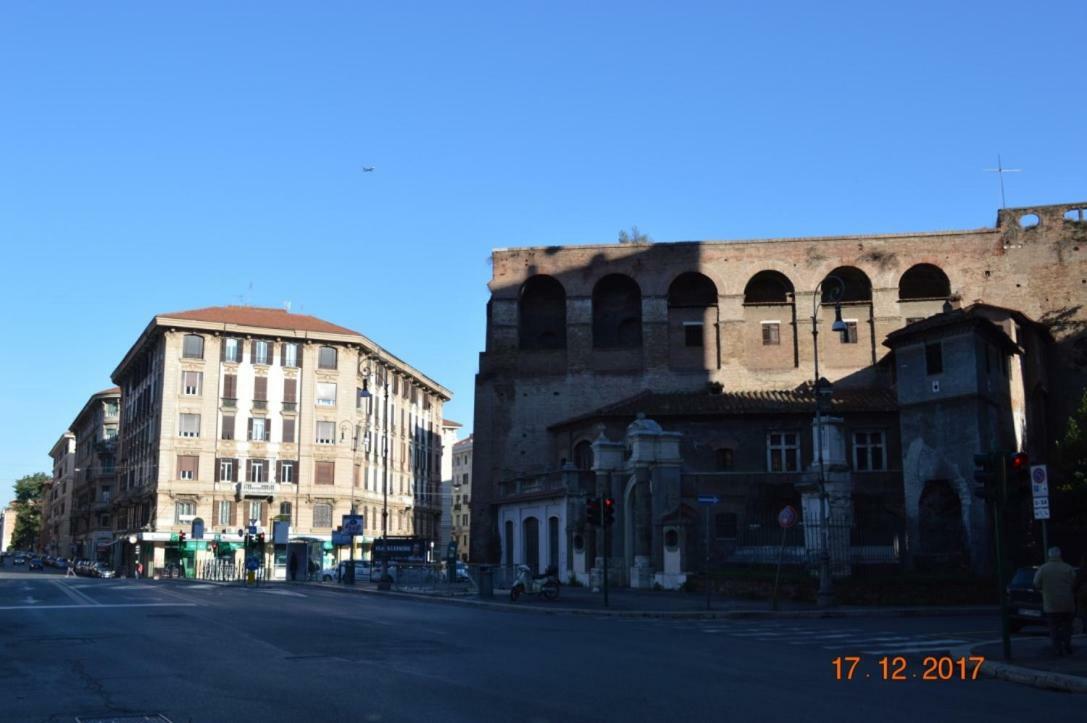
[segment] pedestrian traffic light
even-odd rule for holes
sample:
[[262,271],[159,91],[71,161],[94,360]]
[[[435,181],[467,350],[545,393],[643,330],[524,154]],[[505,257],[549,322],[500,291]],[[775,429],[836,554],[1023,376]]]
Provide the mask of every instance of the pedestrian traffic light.
[[615,502],[613,498],[605,497],[603,500],[603,526],[609,526],[613,524],[615,520]]
[[185,543],[187,537],[187,533],[183,531],[181,531],[178,536],[178,539],[179,543]]
[[997,501],[997,478],[995,472],[993,454],[974,454],[974,460],[975,468],[974,472],[975,488],[975,494],[979,497],[993,502]]
[[599,497],[591,497],[586,499],[586,516],[587,524],[597,526],[601,524],[601,501]]
[[265,544],[265,533],[260,531],[257,535],[257,542],[260,546]]

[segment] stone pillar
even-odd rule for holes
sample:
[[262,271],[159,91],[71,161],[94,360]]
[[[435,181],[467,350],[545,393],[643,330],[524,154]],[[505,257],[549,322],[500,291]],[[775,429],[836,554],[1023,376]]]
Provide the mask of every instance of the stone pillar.
[[629,571],[631,587],[644,589],[652,587],[653,573],[651,562],[652,530],[652,514],[650,488],[650,468],[645,464],[640,464],[634,469],[635,483],[632,491],[633,497],[633,528],[634,536],[633,563]]
[[[800,480],[795,486],[801,495],[801,513],[805,530],[805,545],[817,569],[828,540],[832,575],[838,577],[850,576],[850,533],[853,522],[852,494],[853,480],[845,458],[845,448],[842,417],[823,416],[822,421],[822,440],[819,433],[819,427],[813,419],[812,428],[814,452],[812,465],[802,475]],[[830,528],[824,533],[824,503]],[[823,463],[821,469],[819,462],[820,446],[822,450]],[[824,488],[826,493],[825,503],[823,497]]]

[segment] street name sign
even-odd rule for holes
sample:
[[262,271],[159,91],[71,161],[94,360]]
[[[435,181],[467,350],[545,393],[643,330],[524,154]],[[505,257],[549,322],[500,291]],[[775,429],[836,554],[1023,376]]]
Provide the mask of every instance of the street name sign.
[[698,498],[698,503],[704,505],[715,505],[719,503],[719,497],[715,496],[707,495],[699,495]]

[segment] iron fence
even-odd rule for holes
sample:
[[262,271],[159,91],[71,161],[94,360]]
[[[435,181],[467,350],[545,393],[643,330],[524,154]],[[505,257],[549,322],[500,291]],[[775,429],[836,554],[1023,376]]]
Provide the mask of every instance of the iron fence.
[[820,564],[826,549],[837,574],[849,574],[841,568],[857,565],[897,565],[902,563],[904,531],[896,519],[868,520],[862,525],[851,522],[830,522],[824,526],[821,522],[801,521],[794,527],[784,530],[778,525],[776,517],[749,519],[735,529],[731,538],[712,537],[712,556],[721,564],[775,564],[780,560],[785,564],[814,567]]

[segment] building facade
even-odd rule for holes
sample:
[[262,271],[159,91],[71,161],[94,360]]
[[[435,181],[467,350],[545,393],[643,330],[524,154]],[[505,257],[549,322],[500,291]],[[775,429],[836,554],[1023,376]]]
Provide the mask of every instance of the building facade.
[[[440,522],[441,440],[442,405],[452,397],[448,390],[360,334],[314,317],[255,307],[214,307],[155,316],[111,376],[122,391],[119,486],[112,503],[117,566],[129,570],[138,557],[148,571],[173,566],[187,575],[202,564],[240,561],[244,531],[251,526],[267,535],[262,562],[282,577],[286,554],[271,545],[272,520],[288,521],[292,543],[311,543],[324,550],[324,563],[349,556],[348,548],[331,549],[331,533],[352,510],[364,516],[365,535],[356,541],[355,558],[366,557],[371,541],[387,527],[388,535],[415,535],[436,542]],[[204,541],[192,539],[199,527],[204,529]]]
[[[519,534],[511,509],[541,503],[548,484],[575,492],[595,484],[599,463],[610,473],[635,474],[606,454],[602,460],[592,447],[598,442],[624,445],[625,434],[579,428],[571,422],[646,392],[665,395],[793,393],[814,381],[814,341],[818,339],[819,373],[834,384],[835,399],[851,390],[896,394],[894,357],[883,344],[891,333],[945,311],[982,302],[1033,318],[1050,336],[1044,380],[1038,388],[1016,387],[1011,394],[1047,400],[1018,421],[1020,443],[1041,428],[1049,430],[1040,448],[1047,449],[1087,379],[1087,314],[1082,303],[1087,266],[1087,225],[1083,220],[1086,203],[1000,210],[995,227],[968,231],[735,242],[661,243],[503,249],[494,252],[486,341],[477,378],[473,450],[472,555],[476,561],[528,560],[526,542],[503,543],[507,522]],[[825,474],[851,467],[853,438],[847,419],[827,424],[820,444],[797,428],[789,438],[759,433],[758,459],[799,447],[794,487],[800,496],[820,467],[802,448],[821,449]],[[579,525],[568,494],[563,503],[531,513],[534,549],[555,544],[541,531],[557,525],[557,559],[571,561]],[[881,439],[886,454],[895,445],[912,450],[913,439],[892,440],[900,431],[896,416]],[[677,474],[706,470],[682,454]],[[691,430],[680,433],[689,445],[713,442]],[[829,334],[838,302],[845,333]],[[809,430],[816,400],[809,390],[807,420]],[[880,447],[865,435],[859,447]],[[681,507],[661,514],[691,515]]]
[[76,436],[67,430],[57,441],[49,452],[53,462],[53,479],[43,487],[42,524],[39,547],[45,553],[70,558],[75,555],[72,532],[72,493],[76,472]]
[[466,562],[470,561],[471,517],[472,478],[472,458],[473,436],[469,437],[456,443],[452,450],[452,475],[453,479],[452,490],[452,538],[456,541],[459,559]]
[[7,552],[11,545],[11,539],[14,531],[17,514],[17,510],[12,507],[8,507],[0,512],[0,552]]
[[448,545],[449,541],[453,539],[452,530],[453,447],[457,442],[462,425],[458,422],[446,419],[442,425],[442,433],[441,496],[442,512],[439,539],[443,545]]
[[73,552],[76,558],[107,562],[112,560],[113,526],[110,510],[115,487],[116,464],[120,409],[120,388],[115,387],[93,394],[74,420],[70,428],[75,437],[75,461],[70,518]]

